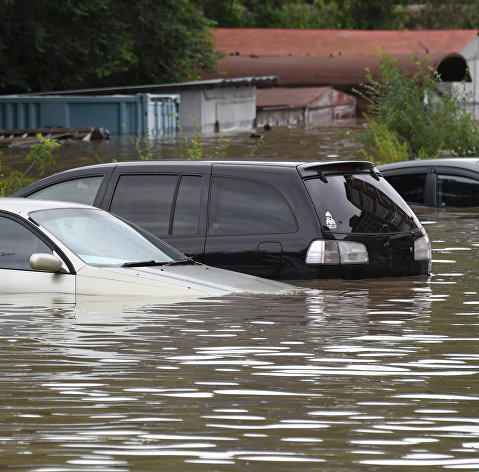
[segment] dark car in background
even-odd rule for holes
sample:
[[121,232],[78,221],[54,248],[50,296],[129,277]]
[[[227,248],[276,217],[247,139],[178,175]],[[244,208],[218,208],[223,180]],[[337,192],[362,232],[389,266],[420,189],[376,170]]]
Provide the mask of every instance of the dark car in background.
[[307,162],[213,161],[158,160],[102,164],[72,169],[45,178],[17,192],[12,196],[88,203],[109,211],[137,224],[198,261],[214,266],[274,279],[299,280],[334,278],[346,279],[426,275],[430,268],[430,245],[426,232],[411,209],[375,168],[372,163],[359,161]]
[[479,158],[440,158],[438,159],[414,160],[382,165],[376,167],[386,179],[410,205],[437,207],[479,207]]

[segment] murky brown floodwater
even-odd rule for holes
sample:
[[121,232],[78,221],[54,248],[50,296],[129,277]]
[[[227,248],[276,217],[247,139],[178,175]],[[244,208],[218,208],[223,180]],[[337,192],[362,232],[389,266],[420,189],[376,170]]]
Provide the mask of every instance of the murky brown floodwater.
[[[479,215],[478,211],[418,210],[417,214],[426,226],[433,245],[433,274],[430,279],[416,278],[351,282],[333,281],[310,283],[308,293],[281,297],[233,297],[167,306],[122,306],[107,300],[90,301],[77,307],[25,298],[21,300],[0,299],[0,471],[45,472],[262,471],[396,471],[479,470],[479,300],[478,285]],[[301,145],[293,131],[295,144],[285,139],[277,149],[278,158],[289,152],[298,157],[304,149],[316,159],[331,154],[358,156],[358,151],[331,132],[326,143],[313,144],[317,135]],[[118,154],[125,158],[127,151],[117,147]]]

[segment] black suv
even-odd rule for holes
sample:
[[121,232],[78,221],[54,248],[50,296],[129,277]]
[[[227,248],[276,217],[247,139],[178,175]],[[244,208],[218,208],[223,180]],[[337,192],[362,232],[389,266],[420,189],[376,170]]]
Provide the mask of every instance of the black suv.
[[198,261],[211,265],[269,278],[295,280],[338,278],[348,279],[393,276],[428,275],[430,268],[430,244],[424,229],[410,208],[375,168],[372,163],[359,161],[313,162],[207,161],[159,160],[102,164],[68,170],[43,179],[17,192],[11,196],[70,201],[92,204],[136,223]]

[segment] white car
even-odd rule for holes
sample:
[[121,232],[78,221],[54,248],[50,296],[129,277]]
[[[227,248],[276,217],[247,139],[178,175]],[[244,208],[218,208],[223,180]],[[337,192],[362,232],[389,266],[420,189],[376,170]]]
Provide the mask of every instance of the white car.
[[115,297],[137,297],[140,302],[166,302],[170,299],[191,298],[242,293],[257,293],[274,294],[289,293],[296,290],[295,286],[216,268],[197,263],[147,232],[102,210],[86,205],[70,203],[13,198],[0,198],[0,294],[53,294],[74,296],[85,295]]

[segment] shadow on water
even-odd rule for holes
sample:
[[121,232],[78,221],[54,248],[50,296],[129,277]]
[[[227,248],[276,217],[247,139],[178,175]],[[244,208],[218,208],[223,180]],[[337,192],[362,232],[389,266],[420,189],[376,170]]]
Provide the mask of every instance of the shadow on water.
[[[351,281],[325,281],[304,283],[305,291],[283,296],[240,296],[184,301],[173,304],[140,305],[100,300],[74,306],[67,299],[40,300],[29,298],[0,300],[0,469],[27,472],[78,472],[229,471],[234,470],[269,471],[431,471],[455,469],[479,470],[479,303],[478,284],[479,212],[470,210],[416,209],[433,243],[432,277]],[[294,134],[291,150],[299,138]]]

